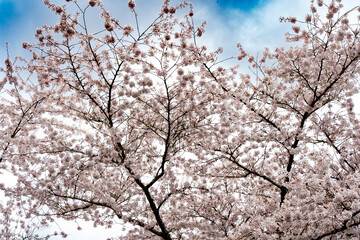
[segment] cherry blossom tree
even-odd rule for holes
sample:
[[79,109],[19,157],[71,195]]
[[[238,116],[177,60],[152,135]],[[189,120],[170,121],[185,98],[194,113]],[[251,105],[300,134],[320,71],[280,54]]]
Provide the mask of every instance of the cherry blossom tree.
[[[59,17],[59,23],[36,30],[37,44],[24,43],[23,47],[31,53],[32,59],[17,58],[15,64],[8,58],[2,71],[6,76],[1,83],[1,118],[0,161],[2,172],[9,172],[18,179],[15,186],[0,185],[9,203],[0,208],[8,217],[11,211],[25,218],[40,217],[44,226],[58,217],[68,220],[81,219],[111,228],[117,223],[132,227],[125,229],[123,239],[358,239],[360,235],[360,207],[359,170],[360,122],[354,107],[353,97],[358,91],[360,48],[360,7],[344,10],[340,0],[311,2],[311,11],[302,21],[292,17],[280,19],[294,24],[286,39],[294,43],[290,48],[265,49],[261,60],[250,55],[238,44],[238,60],[247,59],[254,74],[242,74],[239,65],[230,66],[221,60],[222,47],[212,52],[199,43],[205,31],[204,24],[195,27],[192,20],[194,11],[190,2],[181,2],[176,5],[165,0],[157,18],[146,27],[139,23],[136,3],[130,0],[127,6],[134,17],[135,24],[127,24],[111,16],[100,1],[92,0],[85,2],[70,0],[64,7],[45,0],[45,4]],[[93,29],[88,23],[88,10],[96,8],[101,14],[101,29]]]

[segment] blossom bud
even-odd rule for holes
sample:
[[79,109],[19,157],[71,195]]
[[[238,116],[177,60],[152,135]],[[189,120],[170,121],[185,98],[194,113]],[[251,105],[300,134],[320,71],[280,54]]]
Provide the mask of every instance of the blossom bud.
[[294,24],[295,22],[296,24],[296,18],[295,17],[291,17],[290,19],[289,17],[289,21]]
[[184,70],[180,68],[179,68],[177,72],[178,74],[178,75],[182,76],[184,74]]
[[173,7],[172,6],[169,10],[170,14],[174,14],[176,11],[177,10]]
[[127,25],[123,27],[124,35],[129,36],[133,30],[133,28],[131,26]]
[[110,43],[115,43],[115,38],[112,36],[108,34],[106,35],[105,36],[105,42],[109,44]]
[[57,14],[61,14],[59,13],[63,12],[63,8],[59,6],[57,6],[55,10]]
[[297,26],[293,26],[292,28],[295,33],[299,33],[300,29],[301,28]]
[[326,16],[326,18],[330,19],[333,18],[334,15],[333,12],[329,12]]
[[248,59],[249,63],[253,62],[255,58],[254,56],[250,56]]
[[22,47],[25,49],[29,49],[30,48],[30,44],[26,42],[23,42]]
[[163,9],[163,11],[165,14],[169,13],[169,10],[167,6],[166,5]]
[[96,1],[94,0],[89,0],[89,4],[92,8],[93,7],[96,5]]
[[201,28],[197,28],[197,36],[200,37],[202,36],[202,32],[203,33]]
[[131,0],[128,2],[128,6],[132,11],[135,7],[135,2],[132,0]]
[[106,30],[111,32],[111,31],[115,30],[113,28],[113,25],[111,23],[107,22],[106,21],[105,26]]

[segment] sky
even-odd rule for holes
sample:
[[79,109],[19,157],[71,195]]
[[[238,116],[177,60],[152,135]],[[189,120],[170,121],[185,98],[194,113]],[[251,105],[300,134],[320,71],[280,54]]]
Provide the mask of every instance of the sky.
[[[214,49],[223,44],[225,53],[230,53],[234,51],[236,43],[240,42],[251,51],[262,51],[266,44],[274,45],[279,42],[283,42],[284,33],[290,28],[284,24],[279,24],[278,20],[280,15],[293,15],[308,8],[304,3],[309,0],[199,0],[191,0],[195,6],[195,20],[197,24],[201,24],[205,19],[207,22],[206,35],[203,37],[212,41],[206,41],[208,46],[212,46]],[[34,42],[35,29],[45,24],[55,24],[57,19],[43,4],[43,0],[0,0],[0,64],[2,64],[6,54],[5,42],[9,42],[9,51],[11,57],[25,54],[25,52],[21,47],[22,42],[26,41],[30,42]],[[136,0],[139,16],[149,20],[156,16],[161,0]],[[121,15],[122,10],[127,10],[126,4],[128,0],[103,0],[105,6],[109,6],[110,12]],[[119,5],[122,7],[114,8],[111,7],[115,5]],[[65,0],[56,0],[56,2],[61,2],[65,3]],[[145,17],[150,14],[152,17]]]
[[[216,49],[219,45],[224,47],[224,58],[236,55],[236,43],[241,43],[246,50],[254,55],[261,53],[266,46],[272,49],[288,44],[284,39],[285,33],[291,30],[291,25],[278,22],[280,16],[294,16],[303,20],[310,7],[310,0],[191,0],[194,4],[194,19],[196,24],[200,25],[203,21],[207,21],[206,32],[200,43],[206,44],[209,49]],[[55,24],[57,18],[44,6],[42,0],[0,0],[0,67],[3,67],[6,54],[5,42],[8,42],[10,57],[27,55],[25,51],[21,46],[23,41],[35,42],[34,36],[35,30],[45,24]],[[109,236],[115,236],[122,230],[119,226],[109,230],[94,228],[88,223],[81,223],[82,231],[76,231],[77,224],[60,221],[58,223],[61,229],[70,233],[68,239],[73,240],[79,239],[98,240],[105,239]],[[157,15],[162,0],[136,0],[140,21],[149,21]],[[123,14],[126,9],[127,0],[103,0],[105,6],[109,8],[111,13],[126,19],[129,15]],[[344,6],[359,4],[359,0],[344,0]],[[65,0],[57,0],[55,1],[65,3]],[[54,227],[59,231],[59,227]],[[53,239],[63,239],[59,237]],[[85,0],[77,0],[80,2]]]
[[240,9],[244,11],[248,11],[257,7],[262,3],[267,2],[269,1],[251,0],[242,0],[244,1],[238,0],[217,0],[216,3],[222,7],[225,8]]

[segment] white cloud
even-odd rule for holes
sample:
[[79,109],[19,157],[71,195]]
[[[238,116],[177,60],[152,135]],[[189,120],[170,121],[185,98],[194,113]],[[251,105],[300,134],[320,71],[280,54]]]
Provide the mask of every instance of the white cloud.
[[[60,220],[56,220],[56,224],[53,224],[53,227],[37,232],[40,236],[44,236],[47,234],[53,234],[54,231],[57,231],[58,235],[51,238],[51,240],[60,240],[64,239],[60,234],[61,231],[63,231],[69,235],[66,239],[73,240],[85,239],[90,240],[103,240],[116,237],[123,236],[126,230],[124,232],[124,226],[119,224],[115,224],[112,228],[107,228],[100,226],[95,228],[91,222],[78,221],[78,223],[70,221]],[[77,226],[81,226],[81,230],[77,230]]]
[[291,25],[278,22],[280,16],[295,16],[303,19],[309,6],[308,2],[303,0],[294,0],[290,1],[284,0],[272,0],[264,4],[250,12],[244,12],[240,10],[236,10],[222,9],[215,5],[215,1],[207,1],[198,6],[197,19],[206,19],[208,24],[204,41],[214,47],[220,45],[224,46],[225,53],[233,53],[236,43],[241,43],[246,50],[252,53],[261,52],[265,46],[272,47],[281,46],[285,44],[284,34],[291,29]]

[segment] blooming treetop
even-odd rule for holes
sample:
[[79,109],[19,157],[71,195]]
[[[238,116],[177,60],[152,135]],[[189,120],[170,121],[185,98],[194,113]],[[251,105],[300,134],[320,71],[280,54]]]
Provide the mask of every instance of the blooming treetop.
[[[70,220],[82,219],[110,227],[116,222],[134,225],[122,239],[356,239],[360,237],[360,212],[359,169],[360,123],[354,109],[353,97],[358,91],[360,47],[359,34],[359,7],[345,11],[340,0],[311,2],[311,12],[302,20],[291,18],[281,19],[293,23],[293,33],[287,35],[288,41],[301,43],[287,49],[265,50],[261,59],[256,60],[239,45],[238,60],[247,59],[255,70],[253,75],[239,73],[239,66],[221,66],[219,59],[222,49],[212,52],[195,41],[205,33],[204,25],[193,26],[192,17],[196,12],[187,1],[174,5],[165,0],[157,18],[143,29],[139,26],[135,1],[130,0],[127,6],[136,19],[136,25],[123,23],[109,14],[100,1],[92,0],[85,2],[67,0],[67,5],[58,5],[46,0],[45,4],[59,17],[59,23],[36,29],[37,44],[23,43],[32,55],[31,59],[18,58],[21,64],[15,65],[7,58],[3,71],[6,76],[1,83],[1,121],[0,158],[2,170],[11,172],[18,179],[15,186],[0,185],[9,201],[0,208],[8,217],[11,209],[26,218],[38,216],[44,225],[58,217]],[[87,11],[91,8],[97,8],[101,13],[102,30],[89,32]],[[9,228],[3,227],[0,236],[9,236]],[[78,8],[75,13],[67,9],[70,4]],[[9,227],[9,217],[0,221]],[[325,9],[325,16],[318,13],[318,9]]]

